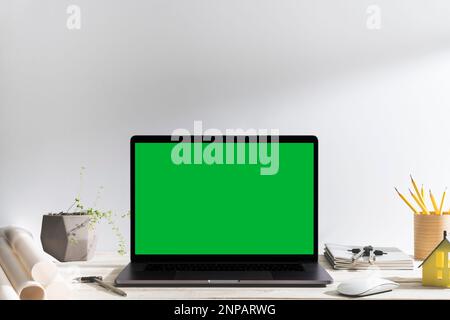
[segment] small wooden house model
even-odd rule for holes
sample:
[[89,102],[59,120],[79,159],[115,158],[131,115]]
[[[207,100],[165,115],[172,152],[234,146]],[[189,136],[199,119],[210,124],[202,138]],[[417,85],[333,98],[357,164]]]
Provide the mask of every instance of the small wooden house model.
[[419,267],[423,266],[422,267],[422,284],[425,286],[436,286],[450,288],[450,242],[447,238],[447,233],[445,230],[443,233],[443,239],[438,245],[428,256],[422,263]]

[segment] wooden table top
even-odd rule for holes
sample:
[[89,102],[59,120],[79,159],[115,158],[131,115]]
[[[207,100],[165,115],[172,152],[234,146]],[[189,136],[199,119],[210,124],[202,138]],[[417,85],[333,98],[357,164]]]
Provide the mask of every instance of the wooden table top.
[[[184,299],[188,300],[193,299],[350,299],[337,294],[336,288],[340,282],[353,278],[374,275],[400,282],[400,286],[393,291],[381,294],[365,297],[359,299],[450,299],[450,289],[423,287],[420,282],[422,270],[417,268],[418,264],[416,261],[414,270],[379,270],[361,271],[333,270],[321,255],[319,261],[334,279],[334,283],[326,287],[312,288],[274,288],[270,287],[246,288],[239,287],[221,288],[188,288],[184,287],[180,288],[121,288],[127,292],[127,297],[121,297],[102,288],[95,284],[72,283],[73,288],[72,299],[162,299],[169,300]],[[82,276],[102,276],[106,282],[113,283],[116,277],[129,261],[129,256],[120,256],[114,253],[99,252],[92,260],[84,262],[75,262],[57,263],[61,274],[67,280]]]

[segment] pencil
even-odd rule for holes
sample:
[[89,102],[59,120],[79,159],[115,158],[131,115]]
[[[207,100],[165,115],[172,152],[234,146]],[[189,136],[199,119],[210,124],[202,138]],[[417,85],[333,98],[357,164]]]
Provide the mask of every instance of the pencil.
[[442,196],[439,210],[440,215],[444,214],[443,213],[442,211],[445,198],[446,194],[447,187],[446,187]]
[[423,200],[425,198],[424,191],[424,187],[422,183],[421,190],[421,196]]
[[411,195],[419,206],[423,211],[424,214],[428,215],[430,214],[426,207],[425,206],[413,192],[409,189]]
[[412,175],[410,175],[411,181],[414,189],[416,193],[418,198],[422,203],[425,207],[425,203],[423,198],[420,193],[416,183],[413,178]]
[[436,203],[435,198],[432,193],[430,189],[429,191],[430,197],[433,207],[435,211],[435,215],[440,215],[439,208],[438,208]]
[[395,188],[396,191],[400,197],[407,205],[415,214],[419,214],[419,213],[411,204],[406,198],[406,197],[399,192],[397,188]]

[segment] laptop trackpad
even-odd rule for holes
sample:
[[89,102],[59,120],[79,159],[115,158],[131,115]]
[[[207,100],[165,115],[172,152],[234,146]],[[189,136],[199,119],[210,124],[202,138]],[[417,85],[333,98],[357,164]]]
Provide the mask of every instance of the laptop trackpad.
[[175,280],[273,280],[272,273],[268,271],[248,271],[244,272],[238,271],[209,271],[205,272],[193,271],[177,271],[175,275]]

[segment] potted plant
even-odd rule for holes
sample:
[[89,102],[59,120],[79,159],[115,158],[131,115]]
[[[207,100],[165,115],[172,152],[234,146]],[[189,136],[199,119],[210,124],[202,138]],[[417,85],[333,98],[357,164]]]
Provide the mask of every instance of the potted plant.
[[[84,168],[82,166],[80,174],[80,192],[72,204],[66,211],[62,211],[58,213],[50,213],[43,216],[41,232],[41,239],[43,250],[61,262],[74,261],[85,261],[91,259],[95,252],[97,243],[96,225],[103,220],[109,224],[118,241],[118,253],[122,255],[126,253],[124,237],[115,222],[116,215],[113,214],[111,210],[105,211],[95,208],[103,187],[100,187],[94,205],[91,207],[85,208],[80,199],[81,188]],[[128,217],[128,212],[120,216],[122,218]]]

